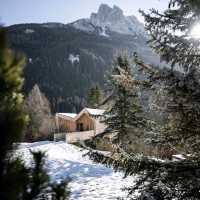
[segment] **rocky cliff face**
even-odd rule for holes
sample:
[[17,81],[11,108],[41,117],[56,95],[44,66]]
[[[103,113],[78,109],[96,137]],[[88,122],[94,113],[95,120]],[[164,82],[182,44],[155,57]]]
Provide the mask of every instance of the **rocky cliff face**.
[[112,8],[105,4],[102,4],[99,8],[97,13],[92,13],[89,19],[81,19],[71,24],[74,27],[81,30],[90,32],[99,31],[99,34],[105,36],[109,36],[109,32],[116,32],[121,34],[136,35],[145,35],[144,28],[143,24],[139,22],[137,18],[134,16],[125,16],[123,12],[119,7],[115,6]]

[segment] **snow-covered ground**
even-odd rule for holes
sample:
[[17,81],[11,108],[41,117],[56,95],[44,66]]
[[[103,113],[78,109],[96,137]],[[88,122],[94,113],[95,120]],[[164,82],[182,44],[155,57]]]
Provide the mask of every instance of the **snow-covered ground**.
[[42,151],[46,152],[47,158],[45,167],[47,169],[52,181],[58,181],[63,180],[69,177],[72,179],[70,183],[71,192],[71,200],[106,200],[117,199],[117,197],[126,197],[126,192],[121,190],[123,188],[132,184],[134,180],[130,177],[123,179],[123,173],[115,173],[113,170],[102,165],[93,163],[88,157],[83,157],[86,151],[78,148],[78,147],[62,142],[38,142],[36,143],[22,143],[19,147],[19,154],[22,154],[23,158],[29,165],[31,160],[30,150],[38,151]]

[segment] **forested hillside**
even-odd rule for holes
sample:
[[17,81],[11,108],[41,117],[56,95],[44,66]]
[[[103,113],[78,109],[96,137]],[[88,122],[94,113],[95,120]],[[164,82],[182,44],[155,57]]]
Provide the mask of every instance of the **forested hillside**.
[[124,50],[128,51],[130,53],[136,51],[149,63],[158,63],[158,59],[146,45],[146,41],[145,36],[139,35],[127,35],[114,32],[109,32],[109,37],[101,36],[97,32],[90,33],[79,30],[71,26],[57,23],[50,23],[46,24],[25,24],[15,25],[8,27],[8,34],[10,46],[15,49],[25,54],[27,58],[27,64],[24,71],[25,73],[25,80],[24,91],[27,95],[36,83],[41,89],[41,91],[45,93],[52,105],[53,111],[66,111],[77,112],[85,105],[88,92],[91,87],[98,85],[102,88],[105,88],[104,84],[105,74],[107,70],[111,69],[113,57],[117,52]]

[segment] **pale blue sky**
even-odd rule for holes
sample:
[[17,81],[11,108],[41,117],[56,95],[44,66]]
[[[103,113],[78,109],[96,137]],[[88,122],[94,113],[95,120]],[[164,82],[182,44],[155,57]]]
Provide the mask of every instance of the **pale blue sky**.
[[0,0],[0,21],[7,25],[22,23],[28,23],[33,22],[37,23],[50,22],[57,22],[66,23],[74,21],[81,18],[85,18],[89,17],[91,12],[97,12],[98,8],[101,3],[105,3],[111,6],[116,5],[122,9],[126,15],[135,15],[141,19],[139,12],[138,14],[138,9],[141,8],[147,10],[153,7],[160,9],[166,8],[168,0]]

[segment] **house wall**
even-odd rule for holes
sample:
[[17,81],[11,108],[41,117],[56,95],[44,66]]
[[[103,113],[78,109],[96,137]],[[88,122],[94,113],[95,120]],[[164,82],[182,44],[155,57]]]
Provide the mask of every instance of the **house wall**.
[[106,125],[101,122],[101,117],[90,116],[89,114],[85,113],[83,113],[76,121],[71,118],[63,118],[63,117],[58,115],[56,116],[56,120],[57,128],[60,133],[66,132],[67,133],[72,132],[76,132],[85,131],[94,130],[94,134],[96,135],[100,133],[104,132],[105,126]]
[[72,132],[76,131],[76,123],[74,121],[65,119],[58,117],[58,125],[59,131],[64,132]]
[[[83,128],[82,132],[83,131],[94,130],[95,126],[94,122],[87,114],[83,114],[80,118],[76,120],[76,125],[77,129],[81,128],[80,127],[80,124],[82,124]],[[79,130],[77,130],[79,131],[81,130]]]

